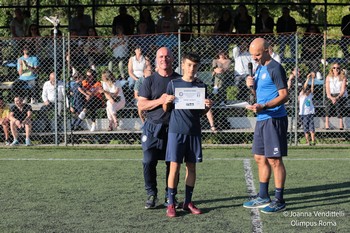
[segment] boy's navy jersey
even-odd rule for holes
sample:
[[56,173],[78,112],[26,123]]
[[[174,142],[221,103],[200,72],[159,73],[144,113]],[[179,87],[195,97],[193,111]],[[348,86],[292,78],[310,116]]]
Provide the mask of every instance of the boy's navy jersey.
[[[189,135],[201,135],[201,130],[200,119],[203,114],[204,109],[176,109],[172,108],[169,126],[169,133],[175,133]],[[174,95],[175,91],[175,88],[205,88],[205,98],[207,98],[207,92],[206,85],[201,81],[198,78],[191,82],[187,82],[180,78],[181,79],[172,80],[168,85],[167,94]]]
[[[257,101],[258,104],[265,104],[279,96],[278,90],[283,89],[287,89],[287,79],[285,71],[281,65],[277,62],[271,58],[271,62],[265,66],[259,65],[256,71],[254,78],[255,78],[255,82]],[[258,113],[257,118],[258,121],[265,120],[271,118],[279,118],[287,115],[287,113],[284,104],[271,108],[262,111]]]
[[[176,79],[182,77],[178,73],[174,72],[170,76],[166,77],[164,77],[155,72],[155,73],[145,79],[139,90],[139,96],[147,98],[148,100],[152,100],[160,98],[162,95],[166,93],[167,88],[168,84],[171,80]],[[163,123],[168,124],[170,116],[170,112],[164,112],[162,106],[162,105],[159,106],[151,110],[146,111],[146,117],[147,121],[157,124]]]

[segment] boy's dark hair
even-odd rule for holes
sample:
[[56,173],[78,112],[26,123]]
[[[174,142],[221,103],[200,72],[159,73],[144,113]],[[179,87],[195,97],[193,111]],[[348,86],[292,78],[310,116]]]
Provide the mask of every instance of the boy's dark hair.
[[28,54],[31,55],[32,55],[32,53],[34,50],[34,44],[30,44],[28,43],[27,45],[27,43],[23,46],[22,51],[23,52],[25,50],[27,50]]
[[184,54],[182,59],[183,61],[187,59],[193,62],[200,63],[200,57],[197,53],[189,52]]

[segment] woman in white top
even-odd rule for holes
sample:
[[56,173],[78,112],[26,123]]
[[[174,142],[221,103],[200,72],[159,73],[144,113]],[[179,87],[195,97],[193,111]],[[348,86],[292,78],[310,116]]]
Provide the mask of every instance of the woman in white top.
[[[314,85],[314,80],[316,75],[313,71],[311,73],[307,75],[307,78],[303,86],[303,88],[299,95],[298,99],[299,101],[299,114],[301,118],[303,126],[303,130],[305,135],[306,143],[312,146],[316,144],[315,141],[315,129],[314,120],[315,108],[312,99],[313,99]],[[310,78],[311,76],[311,87],[308,85]],[[311,136],[311,141],[310,143],[309,136],[309,132]]]
[[338,118],[339,118],[339,129],[343,131],[343,112],[344,112],[348,94],[346,88],[346,77],[343,71],[338,63],[333,63],[330,70],[328,75],[326,78],[326,96],[327,94],[326,108],[325,127],[327,130],[330,129],[329,121],[329,117],[331,116],[333,111],[335,110]]
[[132,90],[134,86],[136,81],[142,78],[144,78],[144,71],[147,70],[151,70],[151,66],[148,57],[147,57],[142,54],[142,50],[140,46],[137,45],[135,48],[135,56],[130,57],[129,60],[128,64],[128,68],[129,80],[128,78],[129,89]]
[[116,80],[113,74],[113,73],[108,70],[102,73],[102,85],[103,89],[102,91],[104,94],[107,100],[106,107],[107,116],[109,120],[109,126],[108,130],[112,132],[113,128],[117,128],[118,124],[116,112],[125,107],[125,99],[121,86],[120,82]]

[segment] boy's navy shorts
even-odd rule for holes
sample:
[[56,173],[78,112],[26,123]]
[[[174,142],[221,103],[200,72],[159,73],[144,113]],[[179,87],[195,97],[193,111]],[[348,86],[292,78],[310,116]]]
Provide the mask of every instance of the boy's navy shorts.
[[272,118],[265,120],[256,122],[252,152],[257,155],[265,155],[265,157],[276,157],[287,156],[287,138],[288,120],[287,116],[279,118]]
[[168,141],[166,155],[166,161],[181,163],[183,163],[183,161],[187,162],[194,163],[202,162],[202,155],[201,136],[187,135],[175,133],[169,133],[168,136]]

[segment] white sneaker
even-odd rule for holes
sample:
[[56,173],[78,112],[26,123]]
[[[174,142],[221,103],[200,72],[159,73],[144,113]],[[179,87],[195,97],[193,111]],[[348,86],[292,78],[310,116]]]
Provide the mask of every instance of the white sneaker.
[[25,142],[26,146],[31,146],[32,145],[30,139],[26,139]]
[[19,145],[19,144],[18,140],[14,140],[10,145],[11,146],[15,146]]
[[77,72],[77,71],[73,66],[72,68],[72,76],[74,76]]
[[93,132],[96,130],[96,123],[92,123],[90,131]]
[[83,110],[79,115],[78,117],[82,120],[85,119],[86,114],[85,113]]
[[321,63],[326,66],[328,65],[328,62],[323,59],[321,59]]
[[320,72],[318,72],[316,73],[316,77],[318,80],[322,80],[322,76]]

